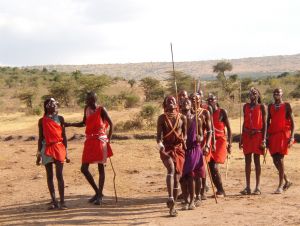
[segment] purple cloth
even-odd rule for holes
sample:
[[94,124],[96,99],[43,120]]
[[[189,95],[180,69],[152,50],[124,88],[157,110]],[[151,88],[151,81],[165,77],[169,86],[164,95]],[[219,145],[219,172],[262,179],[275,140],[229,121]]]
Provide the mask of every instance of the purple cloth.
[[197,143],[196,138],[196,125],[195,116],[194,119],[188,129],[187,134],[187,139],[186,143],[187,145],[187,149],[185,155],[185,160],[183,168],[183,172],[182,177],[189,176],[189,175],[194,176],[198,175],[203,165],[203,154],[201,150],[200,144]]

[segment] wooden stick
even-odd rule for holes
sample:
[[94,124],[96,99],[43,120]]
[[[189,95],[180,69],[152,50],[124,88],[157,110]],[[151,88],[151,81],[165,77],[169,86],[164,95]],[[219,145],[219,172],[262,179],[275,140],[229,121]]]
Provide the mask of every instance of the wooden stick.
[[172,61],[173,73],[174,79],[175,93],[177,102],[178,104],[178,97],[177,84],[176,79],[175,68],[174,63],[173,52],[172,43],[170,43],[171,51]]
[[116,172],[115,172],[111,158],[108,159],[110,159],[110,163],[114,174],[113,180],[114,188],[115,198],[117,204],[118,200],[116,188],[115,177],[116,179]]

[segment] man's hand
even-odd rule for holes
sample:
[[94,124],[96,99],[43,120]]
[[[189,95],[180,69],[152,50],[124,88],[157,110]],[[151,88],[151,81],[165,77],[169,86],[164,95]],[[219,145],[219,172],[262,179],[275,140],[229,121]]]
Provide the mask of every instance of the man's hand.
[[294,138],[291,138],[289,139],[288,148],[291,148],[293,146],[294,142]]
[[243,144],[242,139],[239,143],[239,149],[241,150],[243,148]]
[[204,156],[207,156],[208,155],[210,150],[208,149],[210,149],[208,145],[205,145],[203,151]]
[[227,146],[227,150],[228,154],[231,154],[231,149],[232,145],[228,143]]

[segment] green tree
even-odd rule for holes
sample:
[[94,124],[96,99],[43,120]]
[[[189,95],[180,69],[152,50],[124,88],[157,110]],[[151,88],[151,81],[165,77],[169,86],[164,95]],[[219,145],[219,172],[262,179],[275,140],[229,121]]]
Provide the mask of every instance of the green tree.
[[112,82],[111,78],[109,76],[105,75],[98,76],[92,75],[86,75],[88,76],[83,76],[78,79],[77,81],[77,85],[78,89],[76,90],[78,103],[82,105],[85,101],[85,97],[87,92],[94,92],[100,95],[100,93],[103,89],[104,87],[109,86]]
[[163,98],[164,94],[164,90],[160,83],[160,81],[154,78],[148,77],[146,77],[141,80],[141,87],[143,87],[146,99],[146,101],[157,100]]
[[60,104],[66,106],[67,108],[70,104],[71,99],[73,95],[74,88],[74,84],[71,82],[67,80],[62,81],[53,83],[50,87],[49,90],[49,92],[50,96],[54,97]]
[[194,79],[193,77],[189,75],[184,73],[185,72],[178,71],[172,72],[174,71],[168,71],[167,73],[170,75],[168,79],[168,88],[169,92],[173,95],[175,95],[176,92],[175,87],[175,80],[176,78],[177,92],[179,92],[182,90],[186,90],[188,93],[193,92],[194,92]]
[[127,82],[129,83],[131,88],[133,88],[134,84],[136,84],[136,80],[132,79],[131,79]]
[[18,96],[18,97],[24,104],[25,102],[26,107],[32,109],[33,107],[33,101],[35,97],[35,93],[32,91],[25,91],[21,92]]

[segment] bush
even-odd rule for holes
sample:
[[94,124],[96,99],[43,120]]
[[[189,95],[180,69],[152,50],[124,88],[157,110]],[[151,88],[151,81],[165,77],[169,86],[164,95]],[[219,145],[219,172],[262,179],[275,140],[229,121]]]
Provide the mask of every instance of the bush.
[[125,108],[130,108],[138,106],[138,104],[140,100],[139,96],[138,96],[134,94],[129,94],[125,96]]
[[159,111],[157,107],[153,105],[148,104],[148,105],[143,106],[141,112],[140,110],[140,115],[142,119],[146,120],[146,123],[148,127],[150,127],[154,125],[155,123],[155,117],[158,111]]
[[141,118],[137,116],[134,119],[125,121],[125,122],[123,121],[119,122],[114,126],[114,130],[118,132],[119,131],[128,131],[134,129],[142,129],[143,127],[143,122]]

